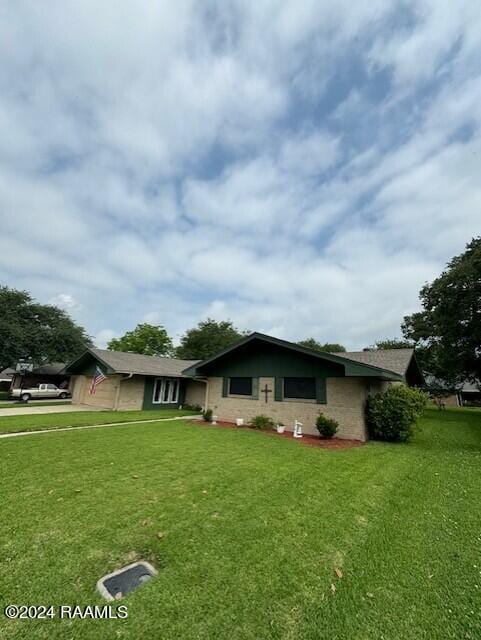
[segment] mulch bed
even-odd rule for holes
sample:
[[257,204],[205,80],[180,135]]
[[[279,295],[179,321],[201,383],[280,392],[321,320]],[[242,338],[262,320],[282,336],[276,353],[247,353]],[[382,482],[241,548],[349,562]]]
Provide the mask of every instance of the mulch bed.
[[305,435],[301,438],[294,438],[291,432],[285,431],[282,435],[273,430],[259,430],[247,425],[240,427],[233,423],[224,421],[217,421],[216,425],[212,425],[202,420],[190,420],[189,422],[196,425],[217,426],[222,428],[241,429],[248,429],[272,436],[294,440],[304,445],[326,449],[332,449],[337,450],[363,446],[365,443],[357,440],[341,439],[337,438],[327,439],[323,439],[319,436],[313,435]]

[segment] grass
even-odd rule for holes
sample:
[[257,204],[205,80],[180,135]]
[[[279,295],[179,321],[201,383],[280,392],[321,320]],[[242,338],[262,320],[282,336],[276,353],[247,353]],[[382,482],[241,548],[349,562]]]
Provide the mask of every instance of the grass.
[[18,403],[15,401],[11,401],[3,403],[0,403],[0,409],[7,408],[18,408],[28,406],[26,407],[37,406],[48,406],[67,405],[71,405],[71,400],[56,400],[58,401],[51,400],[53,401],[30,402],[26,405],[22,403]]
[[13,433],[23,431],[33,431],[47,429],[58,429],[64,427],[135,421],[151,420],[157,418],[163,419],[191,415],[195,415],[194,411],[172,409],[164,410],[138,411],[85,411],[60,413],[0,416],[0,433]]
[[421,423],[421,431],[410,445],[374,444],[336,452],[303,446],[292,440],[270,437],[248,430],[230,430],[175,421],[0,440],[1,535],[0,540],[0,599],[5,603],[103,604],[94,587],[98,577],[140,557],[151,560],[159,570],[158,577],[126,598],[128,620],[0,620],[0,638],[7,640],[19,638],[101,640],[106,638],[225,639],[372,640],[454,640],[479,638],[481,581],[481,519],[478,500],[481,493],[481,411],[429,410]]

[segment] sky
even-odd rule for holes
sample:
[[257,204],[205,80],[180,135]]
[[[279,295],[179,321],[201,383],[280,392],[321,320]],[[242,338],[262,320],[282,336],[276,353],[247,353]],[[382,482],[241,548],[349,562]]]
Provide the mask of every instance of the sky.
[[312,0],[205,1],[89,0],[2,0],[0,12],[0,284],[30,291],[38,301],[60,305],[93,336],[98,347],[142,322],[164,325],[177,343],[184,331],[207,317],[232,320],[237,327],[293,340],[312,337],[358,349],[381,339],[399,336],[402,317],[419,309],[418,293],[481,229],[481,9],[479,0],[332,1]]

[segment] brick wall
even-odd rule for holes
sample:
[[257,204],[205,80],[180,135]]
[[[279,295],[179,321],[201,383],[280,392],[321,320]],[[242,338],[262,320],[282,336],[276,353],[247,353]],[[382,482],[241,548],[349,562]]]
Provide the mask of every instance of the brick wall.
[[110,409],[114,408],[115,398],[120,376],[119,375],[110,376],[96,387],[95,394],[89,394],[89,390],[92,380],[92,376],[76,376],[73,395],[73,402],[98,407]]
[[184,403],[191,405],[199,405],[205,408],[206,387],[207,385],[205,383],[192,380],[188,380],[186,383],[185,398]]
[[363,440],[367,439],[364,414],[364,407],[369,385],[364,379],[356,378],[327,378],[327,404],[318,404],[314,401],[274,401],[274,378],[259,378],[259,390],[267,385],[272,391],[266,404],[264,394],[260,392],[258,401],[249,398],[229,397],[222,397],[222,377],[210,377],[208,385],[208,406],[220,420],[233,421],[237,418],[242,418],[247,422],[254,416],[262,413],[271,417],[276,421],[282,421],[291,432],[296,419],[303,423],[304,433],[318,434],[314,423],[320,412],[339,421],[339,430],[335,436],[342,438]]
[[122,380],[120,383],[120,390],[117,409],[120,410],[141,410],[143,405],[145,378],[142,376],[134,376],[134,377]]

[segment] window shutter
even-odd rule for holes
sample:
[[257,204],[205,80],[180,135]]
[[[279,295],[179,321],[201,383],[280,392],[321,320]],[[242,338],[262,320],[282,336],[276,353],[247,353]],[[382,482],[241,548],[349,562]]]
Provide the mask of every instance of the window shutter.
[[224,377],[222,383],[222,397],[227,397],[229,392],[229,378]]
[[283,399],[283,378],[277,377],[275,379],[275,401],[282,401]]
[[252,379],[252,399],[258,400],[259,398],[259,378],[255,377],[253,378]]
[[326,378],[316,378],[316,400],[318,404],[327,404],[326,383]]

